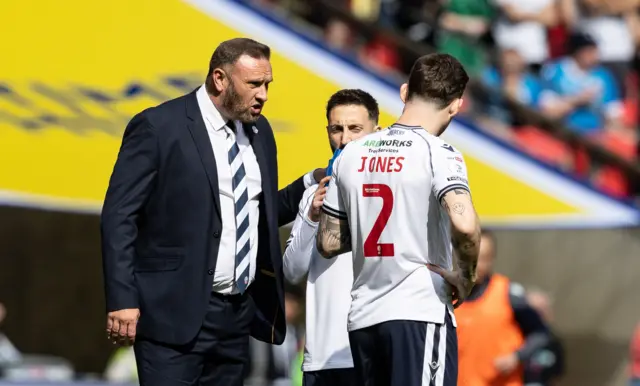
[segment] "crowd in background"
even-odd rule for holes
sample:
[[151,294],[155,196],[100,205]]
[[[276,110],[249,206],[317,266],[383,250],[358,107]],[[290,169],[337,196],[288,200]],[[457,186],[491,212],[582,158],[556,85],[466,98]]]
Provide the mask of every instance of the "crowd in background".
[[325,12],[311,1],[289,0],[253,0],[261,5],[286,7],[323,30],[326,44],[341,54],[354,57],[372,70],[384,76],[408,73],[416,55],[404,51],[385,31],[391,30],[412,42],[419,43],[456,56],[474,78],[482,82],[490,90],[490,98],[465,98],[465,110],[481,128],[552,166],[589,180],[597,187],[614,196],[628,197],[633,194],[634,184],[617,169],[597,164],[583,152],[510,113],[503,98],[509,98],[563,124],[572,131],[627,160],[637,163],[638,155],[637,73],[635,69],[640,37],[640,0],[333,0],[325,2],[349,10],[356,19],[380,27],[379,32],[363,31],[353,23]]

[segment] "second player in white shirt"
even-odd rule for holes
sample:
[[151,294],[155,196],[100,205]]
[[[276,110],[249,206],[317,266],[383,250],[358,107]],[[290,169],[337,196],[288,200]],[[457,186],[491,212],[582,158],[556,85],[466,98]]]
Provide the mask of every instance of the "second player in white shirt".
[[[317,220],[325,191],[324,183],[330,178],[326,178],[320,185],[314,185],[305,191],[285,252],[283,265],[285,277],[292,282],[297,283],[307,276],[306,291],[306,321],[304,361],[303,362],[303,386],[355,386],[355,378],[347,328],[347,319],[351,301],[351,290],[353,282],[353,273],[351,253],[347,253],[336,259],[325,259],[317,252],[316,243]],[[350,142],[378,130],[378,105],[372,96],[361,90],[340,90],[331,97],[327,105],[328,135],[332,150],[341,148]]]

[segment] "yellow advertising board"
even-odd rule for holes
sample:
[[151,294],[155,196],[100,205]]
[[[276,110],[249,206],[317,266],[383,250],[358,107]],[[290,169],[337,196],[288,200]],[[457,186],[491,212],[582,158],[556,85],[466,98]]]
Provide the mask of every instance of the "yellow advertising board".
[[[274,79],[265,112],[275,130],[279,149],[280,185],[284,185],[309,170],[326,165],[330,153],[325,132],[324,106],[329,96],[339,88],[360,87],[377,96],[382,108],[381,125],[389,125],[400,108],[397,91],[247,8],[229,0],[118,0],[102,1],[68,0],[63,3],[44,0],[4,0],[0,14],[0,52],[4,53],[0,71],[0,201],[53,208],[97,212],[100,208],[125,125],[131,116],[145,108],[193,90],[204,81],[210,56],[220,41],[239,36],[250,36],[273,46]],[[476,203],[483,220],[499,224],[563,222],[579,222],[586,218],[607,223],[603,213],[617,213],[622,222],[634,221],[635,212],[596,194],[586,193],[585,199],[576,201],[547,188],[541,176],[534,185],[527,179],[517,177],[518,171],[505,171],[502,162],[512,163],[510,159],[489,159],[472,143],[474,134],[457,124],[451,130],[450,141],[465,153]],[[528,165],[528,173],[537,167]]]

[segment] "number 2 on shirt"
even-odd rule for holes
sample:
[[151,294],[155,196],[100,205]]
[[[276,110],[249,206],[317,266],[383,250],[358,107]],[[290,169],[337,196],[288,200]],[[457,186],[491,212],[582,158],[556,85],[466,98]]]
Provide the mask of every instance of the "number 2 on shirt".
[[394,243],[378,243],[380,237],[392,213],[394,200],[393,193],[390,187],[385,184],[363,184],[363,189],[362,191],[363,197],[378,197],[383,199],[382,208],[369,234],[364,241],[364,257],[394,257]]

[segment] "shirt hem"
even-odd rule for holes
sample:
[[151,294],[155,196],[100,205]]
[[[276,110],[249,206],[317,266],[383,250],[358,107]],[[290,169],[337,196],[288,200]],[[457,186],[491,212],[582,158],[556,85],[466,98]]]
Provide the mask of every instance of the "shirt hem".
[[337,369],[352,368],[354,367],[353,362],[329,362],[325,364],[304,364],[303,362],[302,369],[303,372],[320,371],[324,370]]
[[[442,318],[436,319],[438,318],[413,317],[404,317],[390,318],[382,320],[374,321],[370,323],[348,323],[348,331],[350,332],[362,329],[383,323],[393,321],[415,321],[429,323],[439,324],[443,324],[445,321],[444,312]],[[456,326],[454,322],[454,327]],[[448,310],[445,312],[449,312]]]

